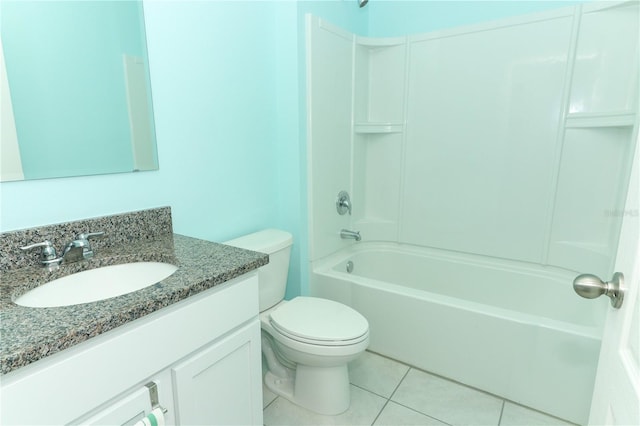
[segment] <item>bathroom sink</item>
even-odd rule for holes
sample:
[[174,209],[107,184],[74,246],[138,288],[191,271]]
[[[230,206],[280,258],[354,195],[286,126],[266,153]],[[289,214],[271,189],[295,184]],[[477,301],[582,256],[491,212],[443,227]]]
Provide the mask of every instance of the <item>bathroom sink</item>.
[[46,283],[29,291],[15,300],[16,304],[27,307],[58,307],[98,301],[122,295],[148,287],[172,275],[179,268],[168,263],[152,262],[137,262],[110,266],[75,273]]

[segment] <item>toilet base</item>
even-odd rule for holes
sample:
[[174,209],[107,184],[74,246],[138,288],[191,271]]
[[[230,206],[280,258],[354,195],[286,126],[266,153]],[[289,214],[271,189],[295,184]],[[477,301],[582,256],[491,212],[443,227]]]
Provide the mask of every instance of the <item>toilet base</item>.
[[269,390],[302,407],[320,414],[329,415],[337,415],[347,410],[350,405],[350,386],[347,365],[331,367],[310,367],[298,364],[292,377],[286,378],[277,377],[269,371],[265,374],[264,381]]

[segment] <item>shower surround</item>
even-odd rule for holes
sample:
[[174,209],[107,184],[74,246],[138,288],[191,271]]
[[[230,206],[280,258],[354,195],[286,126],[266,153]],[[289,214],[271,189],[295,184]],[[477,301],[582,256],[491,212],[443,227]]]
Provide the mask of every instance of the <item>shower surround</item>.
[[[308,149],[311,293],[350,304],[370,317],[373,350],[575,422],[586,422],[606,301],[566,297],[563,305],[552,302],[571,288],[571,277],[581,272],[611,276],[624,204],[637,126],[638,39],[638,2],[593,3],[438,32],[393,38],[359,37],[315,17],[307,16]],[[443,371],[428,355],[443,343],[427,332],[422,343],[418,326],[457,330],[449,339],[469,340],[476,330],[461,325],[466,314],[452,315],[441,324],[424,311],[434,309],[414,302],[440,294],[442,286],[466,289],[455,294],[457,300],[492,313],[491,303],[477,296],[501,287],[518,296],[501,309],[528,316],[535,351],[554,359],[578,353],[581,343],[569,339],[554,346],[539,334],[548,325],[543,316],[530,316],[524,308],[534,294],[558,309],[553,318],[562,318],[560,329],[574,329],[585,338],[587,383],[562,376],[562,363],[551,365],[557,381],[573,382],[576,388],[569,404],[569,390],[558,396],[560,403],[550,403],[555,380],[519,383],[483,383],[454,372],[487,368],[483,363]],[[404,275],[403,267],[419,271],[417,287],[369,274],[372,285],[362,285],[362,272],[380,262],[354,261],[355,279],[340,270],[340,286],[327,280],[353,253],[353,245],[368,245],[374,241],[395,246],[381,259],[396,259],[385,267]],[[374,300],[393,299],[404,319],[383,314],[385,326],[375,317]],[[334,204],[341,189],[351,193],[352,215],[338,215]],[[415,249],[429,267],[423,268],[395,256]],[[342,228],[361,231],[362,243],[338,237]],[[512,378],[526,377],[527,362],[517,363]],[[446,264],[424,260],[434,256],[451,260]],[[460,350],[460,345],[440,346],[437,351]],[[407,286],[404,305],[395,297]],[[387,295],[377,294],[389,283]],[[501,348],[488,342],[485,350]],[[455,274],[444,273],[455,264]],[[513,390],[526,387],[525,395]],[[384,342],[396,342],[395,350]],[[492,327],[482,331],[491,336]],[[491,265],[479,271],[477,265]],[[461,354],[450,352],[452,360]]]

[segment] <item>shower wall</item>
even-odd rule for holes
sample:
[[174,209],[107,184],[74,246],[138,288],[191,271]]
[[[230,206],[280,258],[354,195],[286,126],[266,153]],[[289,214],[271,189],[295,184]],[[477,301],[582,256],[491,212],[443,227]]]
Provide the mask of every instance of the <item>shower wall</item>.
[[[460,28],[398,38],[364,38],[345,32],[319,19],[308,16],[309,184],[311,260],[319,259],[353,242],[339,239],[340,228],[358,229],[366,240],[393,241],[609,275],[615,254],[637,124],[638,60],[638,4],[629,2],[578,6]],[[335,207],[336,194],[343,188],[352,192],[353,215],[338,216]]]

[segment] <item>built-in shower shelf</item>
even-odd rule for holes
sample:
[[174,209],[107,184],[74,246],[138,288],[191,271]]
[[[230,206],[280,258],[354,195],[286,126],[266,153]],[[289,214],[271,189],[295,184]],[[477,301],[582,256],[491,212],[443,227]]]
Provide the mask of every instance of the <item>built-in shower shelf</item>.
[[565,127],[568,128],[582,128],[605,127],[618,127],[631,126],[635,125],[636,115],[633,111],[622,111],[618,112],[596,113],[573,113],[568,115],[566,120]]
[[399,133],[403,132],[404,128],[403,124],[399,123],[372,123],[369,122],[365,123],[355,123],[354,128],[355,133]]

